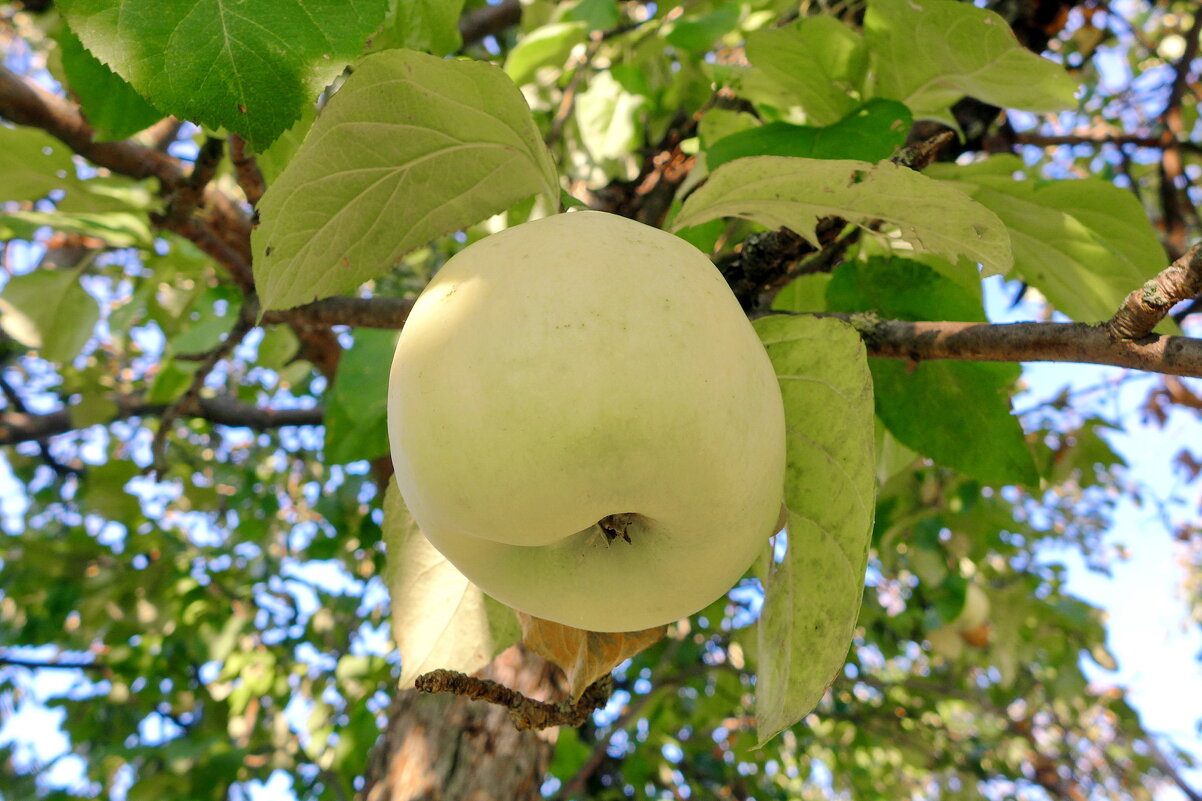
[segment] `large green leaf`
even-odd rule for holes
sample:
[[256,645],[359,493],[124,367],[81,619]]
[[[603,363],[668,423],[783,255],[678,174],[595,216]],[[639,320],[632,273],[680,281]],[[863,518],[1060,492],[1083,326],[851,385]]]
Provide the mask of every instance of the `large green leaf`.
[[69,27],[64,25],[58,37],[62,58],[63,69],[71,92],[79,103],[82,111],[98,140],[114,140],[126,138],[150,126],[165,116],[139,94],[124,80],[87,51]]
[[325,421],[325,462],[342,463],[379,457],[388,453],[386,418],[389,371],[398,335],[396,331],[361,329],[356,332],[354,344],[342,354],[334,382],[327,395]]
[[867,68],[867,52],[860,36],[831,16],[815,16],[803,20],[791,27],[756,31],[747,36],[746,49],[748,59],[761,76],[777,86],[782,96],[791,98],[804,110],[808,122],[815,125],[830,125],[850,113],[859,105],[858,92]]
[[875,95],[898,100],[909,106],[915,118],[932,118],[955,124],[949,107],[966,95],[1001,107],[1048,113],[1075,107],[1076,83],[1061,66],[1040,57],[1022,47],[1003,18],[997,13],[952,0],[870,0],[864,22],[865,38],[874,58]]
[[782,561],[773,564],[764,578],[765,596],[760,622],[756,691],[757,734],[761,744],[808,714],[843,667],[860,606],[875,505],[873,394],[863,342],[849,325],[830,319],[776,316],[757,320],[755,326],[766,347],[780,382],[786,415],[787,467],[785,487],[788,545]]
[[[869,359],[874,382],[877,414],[900,444],[989,484],[1032,484],[1039,478],[1019,422],[1011,413],[1009,395],[1022,370],[1015,364],[933,361],[910,365],[898,359]],[[887,317],[909,320],[939,320],[986,321],[980,300],[966,288],[924,264],[904,259],[871,259],[866,262],[843,264],[834,274],[826,290],[827,308],[837,312],[875,311]]]
[[97,303],[80,285],[77,271],[41,269],[11,278],[0,293],[0,325],[7,334],[28,347],[37,349],[42,357],[52,362],[67,363],[76,357],[92,335],[101,314]]
[[388,272],[402,255],[430,240],[476,222],[533,195],[545,196],[553,208],[558,205],[559,185],[554,166],[521,94],[500,69],[484,63],[446,60],[407,50],[389,50],[365,58],[318,118],[287,167],[266,192],[259,207],[262,223],[252,237],[255,279],[264,308],[287,308],[354,289],[365,281]]
[[395,484],[391,481],[385,494],[383,531],[387,554],[386,579],[391,598],[393,636],[402,657],[400,689],[410,689],[419,674],[439,667],[471,674],[486,664],[498,653],[517,641],[520,635],[517,619],[511,610],[486,595],[463,575],[432,546],[413,521]]
[[223,127],[242,135],[257,149],[264,149],[297,119],[305,106],[359,54],[367,37],[379,26],[387,10],[387,0],[227,0],[197,3],[193,0],[62,0],[57,4],[84,45],[156,106],[179,117],[195,120],[214,128]]
[[890,157],[896,149],[904,144],[911,122],[908,108],[894,101],[874,100],[831,125],[823,127],[803,126],[778,121],[737,131],[716,141],[706,149],[706,166],[712,170],[730,161],[747,156],[770,155],[825,159],[851,159],[874,162]]
[[1018,275],[1046,296],[1055,308],[1074,319],[1089,322],[1108,319],[1130,291],[1136,289],[1166,265],[1164,252],[1140,202],[1129,192],[1106,181],[1091,178],[1050,182],[1013,179],[1013,175],[1024,168],[1021,160],[1013,156],[995,156],[980,163],[966,166],[936,165],[927,174],[959,188],[998,215],[1009,231]]
[[1009,237],[999,217],[961,192],[912,170],[887,162],[875,164],[852,160],[823,160],[770,156],[742,158],[717,168],[702,187],[689,196],[673,224],[676,229],[699,224],[718,217],[740,217],[774,228],[787,227],[812,242],[817,242],[815,228],[819,219],[832,215],[860,225],[879,223],[894,227],[919,252],[928,251],[955,261],[963,257],[982,264],[986,274],[1004,273],[1012,264]]

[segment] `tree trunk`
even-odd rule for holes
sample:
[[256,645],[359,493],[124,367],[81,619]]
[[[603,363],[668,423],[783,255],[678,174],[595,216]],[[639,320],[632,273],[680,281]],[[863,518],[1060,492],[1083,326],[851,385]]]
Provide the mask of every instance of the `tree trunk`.
[[[485,702],[444,695],[424,695],[411,690],[398,693],[390,707],[388,722],[368,766],[360,801],[520,801],[541,799],[540,788],[552,758],[557,729],[540,732],[515,730],[505,709]],[[561,700],[567,696],[562,672],[557,667],[519,645],[507,649],[479,674],[540,700]]]

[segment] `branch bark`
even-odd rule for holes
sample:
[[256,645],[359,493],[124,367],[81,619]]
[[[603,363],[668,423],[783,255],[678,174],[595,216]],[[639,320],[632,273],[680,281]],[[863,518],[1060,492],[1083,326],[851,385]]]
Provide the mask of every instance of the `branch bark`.
[[[231,396],[218,396],[213,398],[200,398],[180,411],[181,416],[203,419],[219,425],[265,430],[282,427],[320,425],[324,418],[324,409],[320,407],[297,409],[273,409],[256,407],[242,402]],[[62,409],[51,413],[33,414],[10,411],[0,416],[0,445],[11,445],[67,433],[80,427],[72,421],[70,409]],[[120,398],[118,402],[118,411],[109,422],[141,417],[162,415],[169,408],[169,404],[149,404],[135,398]]]

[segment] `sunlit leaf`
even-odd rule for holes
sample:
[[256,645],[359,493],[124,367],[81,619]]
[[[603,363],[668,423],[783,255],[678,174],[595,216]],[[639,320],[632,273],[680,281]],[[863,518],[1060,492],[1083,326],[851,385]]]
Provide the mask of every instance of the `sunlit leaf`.
[[368,36],[378,27],[387,9],[387,0],[260,0],[254,3],[197,3],[186,0],[64,0],[57,4],[86,48],[164,112],[241,134],[256,148],[263,149],[295,122],[304,107],[357,56]]
[[811,711],[843,667],[860,606],[875,504],[875,459],[873,453],[873,391],[862,340],[852,327],[832,319],[776,316],[756,320],[756,328],[770,355],[780,383],[786,411],[787,463],[785,490],[788,544],[783,560],[772,565],[766,577],[764,605],[760,620],[756,692],[757,737],[761,745]]
[[705,184],[688,197],[673,226],[678,229],[719,217],[740,217],[772,228],[787,227],[810,241],[817,242],[815,228],[819,219],[832,215],[863,226],[879,222],[897,229],[901,237],[919,252],[932,252],[954,261],[963,257],[982,264],[986,274],[1005,272],[1012,265],[1009,237],[996,215],[963,193],[914,171],[886,162],[874,164],[858,161],[759,156],[735,160],[716,169]]
[[559,187],[555,169],[520,93],[500,70],[485,63],[445,60],[412,51],[390,50],[365,58],[323,111],[284,172],[270,185],[259,206],[262,223],[252,236],[256,285],[265,308],[287,308],[350,290],[390,270],[402,255],[430,240],[476,222],[534,195],[544,195],[552,205],[558,203]]
[[391,483],[385,495],[384,539],[388,552],[387,580],[393,612],[393,637],[401,654],[402,664],[400,688],[412,687],[416,677],[427,671],[440,668],[473,673],[518,639],[520,632],[513,612],[484,594],[433,548],[411,518],[395,485]]

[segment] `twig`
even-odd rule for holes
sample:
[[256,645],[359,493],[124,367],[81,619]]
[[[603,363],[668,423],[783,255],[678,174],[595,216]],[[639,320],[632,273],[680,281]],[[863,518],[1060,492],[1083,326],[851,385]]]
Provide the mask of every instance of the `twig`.
[[1202,292],[1202,243],[1199,243],[1140,288],[1131,292],[1117,312],[1104,327],[1113,337],[1130,340],[1138,340],[1150,334],[1152,330],[1169,312],[1177,303],[1194,297]]
[[503,0],[497,4],[485,6],[464,16],[459,20],[458,27],[465,47],[520,23],[522,11],[521,3],[517,0]]
[[230,152],[236,180],[252,208],[257,206],[265,190],[265,181],[262,173],[253,154],[248,151],[244,139],[238,135],[234,134],[230,137]]
[[426,693],[450,693],[474,700],[483,700],[509,709],[511,721],[518,730],[541,729],[564,725],[578,727],[587,721],[593,710],[604,706],[613,689],[612,677],[608,675],[590,685],[577,702],[550,703],[532,699],[517,691],[496,682],[471,676],[451,670],[437,669],[421,675],[415,681],[416,690]]
[[164,411],[152,442],[153,461],[151,470],[156,477],[161,477],[167,469],[166,448],[169,432],[184,408],[190,407],[197,399],[207,377],[216,366],[221,361],[231,352],[254,327],[259,308],[257,298],[252,295],[246,298],[240,310],[238,319],[224,341],[210,352],[208,356],[197,369],[190,386],[183,396]]
[[[63,464],[56,459],[50,449],[48,441],[45,437],[39,437],[35,439],[38,446],[40,454],[43,460],[58,476],[63,477],[80,474],[79,470]],[[28,415],[28,410],[19,394],[0,372],[0,389],[10,407],[19,415]]]
[[189,218],[196,209],[202,205],[206,188],[215,175],[223,153],[224,140],[209,136],[199,150],[191,171],[186,179],[177,183],[172,191],[166,216],[173,220],[183,220]]

